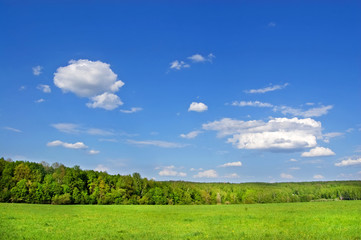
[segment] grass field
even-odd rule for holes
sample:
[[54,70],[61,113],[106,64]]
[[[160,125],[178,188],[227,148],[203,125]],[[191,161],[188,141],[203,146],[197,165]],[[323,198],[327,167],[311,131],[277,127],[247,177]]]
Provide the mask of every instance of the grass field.
[[0,239],[151,239],[361,239],[361,201],[337,201],[330,202],[291,203],[273,204],[235,205],[210,205],[170,206],[100,205],[46,205],[12,204],[0,203]]

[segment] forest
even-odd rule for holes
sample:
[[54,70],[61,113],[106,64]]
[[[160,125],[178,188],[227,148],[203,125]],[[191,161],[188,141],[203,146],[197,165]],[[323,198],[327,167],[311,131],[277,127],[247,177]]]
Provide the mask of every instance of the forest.
[[300,182],[284,183],[201,183],[178,181],[156,181],[141,177],[138,172],[131,175],[111,175],[107,173],[90,170],[82,170],[79,166],[67,167],[62,164],[56,163],[50,165],[45,162],[38,163],[23,161],[13,161],[9,159],[0,158],[0,202],[51,204],[104,204],[165,205],[206,204],[240,204],[298,202],[346,200],[361,200],[361,181]]

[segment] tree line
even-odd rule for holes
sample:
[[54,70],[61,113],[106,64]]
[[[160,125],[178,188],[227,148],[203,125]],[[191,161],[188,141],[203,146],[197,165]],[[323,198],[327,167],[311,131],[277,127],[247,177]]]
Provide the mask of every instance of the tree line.
[[340,200],[361,200],[361,181],[340,181],[318,182],[283,183],[201,183],[178,181],[156,181],[141,177],[138,172],[131,175],[111,175],[107,173],[90,170],[82,170],[79,166],[67,167],[62,164],[56,163],[50,165],[45,162],[39,163],[23,161],[13,161],[9,159],[0,158],[0,202],[36,203],[47,204],[145,204],[150,205],[155,204],[159,205],[190,204],[232,204],[298,202]]

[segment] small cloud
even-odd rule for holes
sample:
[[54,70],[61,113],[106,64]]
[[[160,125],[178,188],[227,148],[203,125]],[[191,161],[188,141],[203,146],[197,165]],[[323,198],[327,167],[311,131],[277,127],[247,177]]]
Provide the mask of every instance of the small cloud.
[[331,150],[332,149],[321,147],[317,147],[312,149],[308,152],[305,152],[300,155],[303,157],[315,157],[328,156],[332,156],[336,154]]
[[188,134],[180,134],[180,137],[188,139],[192,139],[196,137],[201,133],[203,132],[201,131],[191,131],[193,132],[189,132]]
[[352,157],[354,158],[350,158],[340,161],[342,162],[335,163],[335,166],[342,167],[346,166],[361,165],[361,157]]
[[276,27],[276,23],[274,22],[269,22],[268,25],[268,27]]
[[187,58],[193,61],[194,62],[202,62],[206,61],[206,58],[199,54],[195,54]]
[[14,132],[18,133],[22,133],[22,131],[18,129],[10,127],[3,127],[3,129]]
[[187,64],[183,61],[180,61],[176,60],[170,63],[170,69],[180,70],[184,68],[189,68],[190,66],[191,65]]
[[289,174],[283,173],[281,173],[280,176],[281,178],[286,179],[293,179],[293,176]]
[[316,103],[309,102],[304,105],[311,106],[316,105],[314,104]]
[[195,169],[196,168],[191,168],[190,171],[203,171],[203,168]]
[[60,146],[71,149],[84,149],[89,148],[83,142],[69,143],[63,142],[59,140],[54,140],[56,141],[48,142],[47,145],[49,147],[53,147]]
[[43,98],[41,98],[37,100],[36,99],[35,103],[41,103],[45,101]]
[[323,179],[324,177],[325,176],[321,175],[317,174],[319,175],[314,175],[313,178],[316,179]]
[[289,114],[295,116],[299,116],[307,118],[314,117],[319,117],[323,115],[326,115],[330,109],[331,110],[333,107],[333,105],[323,106],[323,105],[319,107],[316,107],[306,110],[284,106],[278,106],[274,107],[273,111],[277,112],[278,111],[285,115]]
[[235,173],[233,173],[225,175],[225,178],[240,178],[240,176],[239,175]]
[[93,170],[96,171],[101,172],[105,172],[109,171],[109,168],[108,168],[101,164],[97,165],[97,167]]
[[20,85],[19,91],[24,91],[26,88],[26,86],[22,85],[21,87]]
[[131,139],[127,140],[128,143],[138,145],[147,145],[160,147],[165,148],[182,148],[187,146],[188,145],[177,143],[164,141],[154,140],[148,140],[142,141],[130,140]]
[[238,106],[243,107],[247,106],[256,107],[273,107],[273,105],[269,103],[265,103],[257,101],[247,101],[249,102],[243,101],[235,101],[230,105],[234,106]]
[[216,171],[211,169],[212,170],[206,170],[202,172],[197,172],[199,173],[193,176],[195,178],[217,178],[218,176],[217,172]]
[[290,84],[286,83],[282,85],[276,85],[259,89],[255,89],[247,90],[244,92],[253,94],[255,93],[259,93],[261,94],[273,91],[282,89],[289,85]]
[[70,123],[59,123],[55,124],[52,124],[50,125],[56,129],[61,132],[75,134],[80,132],[79,127],[79,125]]
[[297,160],[293,158],[292,158],[288,161],[291,162],[297,162]]
[[40,75],[42,72],[43,67],[41,66],[36,66],[32,68],[33,74],[36,76]]
[[176,177],[174,176],[182,177],[186,177],[187,175],[187,174],[183,172],[179,172],[175,170],[175,166],[171,165],[173,166],[158,167],[158,169],[163,169],[157,174],[160,176],[171,176]]
[[288,168],[291,170],[300,170],[300,167],[290,167],[292,168]]
[[105,130],[96,128],[89,128],[91,129],[84,130],[84,132],[90,135],[108,136],[114,135],[114,133],[110,131]]
[[338,136],[343,136],[344,134],[345,133],[337,132],[332,132],[324,134],[323,135],[323,139],[324,137],[323,141],[327,143],[329,143],[331,138],[340,137]]
[[349,128],[345,131],[348,133],[350,133],[354,131],[354,128]]
[[93,150],[93,149],[88,152],[88,153],[92,155],[95,155],[100,153],[101,152],[97,150]]
[[239,161],[235,162],[232,162],[226,163],[222,165],[218,166],[221,167],[241,167],[242,165],[243,164]]
[[112,110],[123,104],[123,103],[118,96],[112,93],[107,92],[103,93],[103,94],[92,97],[91,100],[92,102],[87,103],[86,105],[90,108],[102,108],[106,110]]
[[51,89],[49,85],[47,85],[39,84],[37,87],[37,89],[43,91],[45,93],[51,93]]
[[142,108],[138,107],[133,107],[129,110],[120,110],[120,112],[124,113],[129,114],[141,111],[142,110],[144,110]]
[[190,111],[203,112],[208,110],[208,106],[201,102],[197,103],[198,102],[192,102],[190,105],[189,109],[187,110]]

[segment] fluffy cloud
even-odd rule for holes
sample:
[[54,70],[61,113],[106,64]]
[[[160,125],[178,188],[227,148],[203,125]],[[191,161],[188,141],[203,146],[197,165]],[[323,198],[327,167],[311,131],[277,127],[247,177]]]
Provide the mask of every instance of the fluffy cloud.
[[180,61],[176,60],[170,63],[170,69],[181,70],[179,69],[185,68],[189,68],[190,66],[191,65],[187,64],[183,61]]
[[168,166],[162,167],[162,169],[158,174],[161,176],[173,176],[186,177],[187,175],[187,174],[183,172],[179,172],[175,170],[175,166],[171,165],[173,166]]
[[286,87],[287,85],[288,87],[288,83],[286,83],[282,85],[276,85],[272,86],[259,89],[254,89],[244,91],[247,93],[261,93],[261,94],[273,91],[282,89]]
[[218,175],[216,171],[211,169],[212,170],[206,170],[202,172],[197,172],[199,173],[193,176],[195,178],[214,178],[218,177]]
[[235,101],[230,105],[234,106],[238,106],[243,107],[247,106],[258,107],[273,107],[273,105],[269,103],[265,103],[257,101],[251,101],[245,102],[247,101],[243,101],[237,102],[239,101]]
[[322,147],[316,147],[312,149],[308,152],[305,152],[300,155],[303,157],[313,157],[330,156],[335,155],[335,154],[331,149]]
[[322,179],[325,177],[323,175],[317,174],[319,175],[314,175],[313,178],[316,179]]
[[281,178],[286,179],[293,179],[293,176],[289,174],[283,173],[281,173],[280,176]]
[[218,166],[221,167],[241,167],[242,165],[243,164],[239,161],[235,162],[232,162],[226,163],[222,165]]
[[288,161],[293,162],[297,162],[297,160],[293,158],[292,158]]
[[84,59],[79,60],[70,60],[68,66],[58,68],[54,75],[54,84],[65,92],[71,92],[80,97],[86,97],[91,99],[92,103],[88,103],[87,106],[91,108],[103,108],[107,110],[112,110],[123,104],[117,95],[113,94],[116,92],[125,84],[121,81],[117,80],[117,76],[110,68],[109,64],[98,61],[92,61]]
[[186,146],[188,145],[177,143],[164,141],[152,140],[139,141],[133,140],[127,140],[128,143],[138,145],[148,145],[160,147],[165,148],[181,148]]
[[87,146],[82,142],[70,143],[63,142],[59,140],[57,140],[47,143],[47,146],[52,147],[61,146],[66,148],[75,149],[85,149],[89,147]]
[[335,166],[341,167],[346,166],[361,165],[361,157],[353,157],[355,158],[350,158],[340,161],[342,162],[335,163]]
[[94,149],[91,150],[90,149],[88,153],[92,155],[95,155],[100,153],[100,151],[96,150],[92,150]]
[[44,92],[45,93],[51,93],[51,89],[49,85],[45,85],[41,84],[37,86],[37,90],[38,89]]
[[191,131],[193,132],[189,132],[188,134],[180,134],[180,137],[188,139],[191,139],[196,137],[201,133],[203,132],[201,131]]
[[90,108],[102,108],[108,110],[112,110],[123,104],[123,103],[118,96],[112,93],[105,92],[103,94],[92,97],[91,100],[93,102],[87,103],[87,106]]
[[144,110],[142,108],[138,107],[133,107],[129,110],[120,110],[120,112],[124,113],[129,114],[141,111],[142,110]]
[[293,119],[283,118],[278,118],[272,119],[266,122],[260,120],[244,121],[227,118],[223,118],[223,119],[202,125],[202,129],[217,131],[219,137],[232,136],[227,139],[227,143],[232,143],[237,149],[260,149],[273,151],[282,150],[292,151],[307,148],[315,147],[317,144],[317,137],[321,136],[321,123],[309,118],[305,119],[291,118]]
[[188,111],[192,111],[201,112],[206,111],[208,110],[208,106],[201,102],[197,103],[198,102],[192,102],[189,107],[188,110]]
[[293,116],[310,117],[318,117],[327,114],[329,110],[330,110],[334,107],[331,105],[327,105],[329,106],[322,106],[313,108],[306,110],[299,109],[285,106],[276,107],[275,106],[274,111],[280,111],[281,113],[285,115],[289,114]]
[[41,66],[36,66],[32,68],[33,74],[36,76],[40,75],[42,72],[43,67]]

